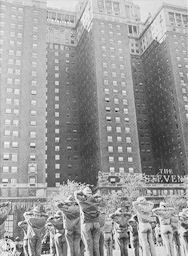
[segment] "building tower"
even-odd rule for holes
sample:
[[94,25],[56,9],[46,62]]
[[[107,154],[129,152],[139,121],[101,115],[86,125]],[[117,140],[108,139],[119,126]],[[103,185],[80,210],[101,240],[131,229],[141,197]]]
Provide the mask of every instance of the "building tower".
[[49,9],[47,15],[47,22],[48,26],[47,37],[47,182],[49,187],[57,187],[68,180],[75,180],[80,181],[80,155],[79,151],[80,145],[79,135],[78,94],[78,85],[76,77],[76,38],[75,34],[76,18],[76,14],[72,12],[57,10],[53,9]]
[[[36,0],[18,1],[0,0],[0,79],[0,128],[0,180],[0,195],[1,199],[10,200],[13,202],[13,209],[20,204],[23,206],[25,201],[29,202],[36,199],[43,199],[45,196],[46,185],[45,176],[45,142],[46,98],[46,2]],[[21,218],[13,213],[11,220]]]
[[[183,182],[183,176],[187,175],[188,161],[188,136],[187,132],[188,122],[188,57],[187,47],[188,33],[187,29],[188,25],[188,17],[186,8],[164,4],[156,14],[140,36],[141,57],[145,79],[144,87],[150,123],[150,128],[153,157],[153,168],[146,174],[154,175],[161,174],[161,183],[179,183]],[[180,186],[179,193],[184,193]],[[173,194],[173,190],[167,192]],[[165,180],[163,175],[167,175]],[[179,184],[176,186],[177,192]],[[155,188],[155,194],[157,193]]]
[[[131,59],[129,51],[129,43],[127,26],[127,22],[134,21],[136,25],[140,19],[138,7],[127,1],[99,1],[89,0],[83,6],[83,11],[76,28],[77,32],[77,56],[78,54],[77,62],[78,68],[77,78],[79,91],[80,137],[81,171],[85,181],[91,183],[96,184],[99,170],[105,176],[118,176],[125,173],[141,173],[141,167],[135,105],[132,76],[131,71]],[[135,26],[136,32],[138,26]]]

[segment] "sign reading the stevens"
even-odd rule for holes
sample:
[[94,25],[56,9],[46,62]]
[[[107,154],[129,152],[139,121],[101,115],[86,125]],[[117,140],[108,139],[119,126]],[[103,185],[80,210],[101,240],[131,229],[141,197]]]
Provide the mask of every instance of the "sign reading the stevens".
[[159,169],[159,173],[155,175],[144,175],[144,176],[146,183],[183,183],[184,181],[184,176],[182,175],[174,174],[172,169]]

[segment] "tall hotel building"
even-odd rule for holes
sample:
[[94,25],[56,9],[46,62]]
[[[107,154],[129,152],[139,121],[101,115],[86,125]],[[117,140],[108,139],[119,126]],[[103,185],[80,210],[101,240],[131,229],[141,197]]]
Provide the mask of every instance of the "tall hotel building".
[[86,178],[86,182],[91,182],[95,184],[97,181],[98,171],[102,172],[102,178],[107,179],[109,175],[114,179],[118,178],[119,174],[130,173],[137,173],[141,172],[141,166],[138,137],[133,82],[131,72],[131,58],[129,50],[129,43],[127,22],[135,25],[133,26],[135,33],[139,33],[138,23],[140,19],[138,7],[124,1],[86,1],[83,13],[77,25],[77,38],[78,42],[77,49],[77,61],[78,67],[77,72],[78,92],[80,108],[79,107],[80,133],[80,147],[82,176]]
[[140,36],[141,58],[145,79],[145,95],[147,99],[147,108],[149,116],[153,154],[153,166],[155,170],[160,169],[172,169],[174,174],[185,175],[188,171],[188,32],[188,20],[187,9],[165,4],[158,12]]
[[[10,233],[17,232],[16,223],[20,220],[22,212],[37,199],[43,200],[46,196],[46,185],[51,188],[58,187],[69,179],[116,189],[124,184],[121,178],[127,173],[144,173],[155,177],[160,171],[161,177],[166,173],[165,179],[171,179],[175,183],[187,174],[188,162],[188,64],[187,41],[188,17],[186,8],[164,4],[153,18],[149,18],[145,23],[141,23],[139,7],[130,1],[122,0],[86,0],[80,1],[75,12],[47,8],[46,0],[0,0],[0,147],[0,199],[14,201],[13,207],[19,208],[17,213],[12,212],[6,224]],[[147,191],[149,195],[164,195],[164,189],[159,186]],[[175,189],[182,193],[182,189],[179,183]],[[165,193],[174,193],[170,187]]]
[[76,54],[76,32],[75,28],[76,24],[76,14],[71,12],[66,12],[59,10],[52,9],[47,11],[47,182],[49,187],[57,187],[68,179],[81,181],[80,154],[79,120],[78,89],[78,84],[76,76],[76,63],[77,59]]
[[[163,190],[153,188],[150,192],[152,196],[158,195],[178,193],[184,193],[180,184],[183,182],[183,177],[188,174],[188,9],[170,5],[164,4],[141,34],[139,38],[140,42],[141,58],[145,80],[144,87],[146,103],[150,126],[150,138],[152,147],[153,165],[151,168],[147,168],[148,174],[153,175],[159,173],[160,183],[172,183],[168,190],[166,184],[162,184]],[[144,166],[142,170],[146,173]]]

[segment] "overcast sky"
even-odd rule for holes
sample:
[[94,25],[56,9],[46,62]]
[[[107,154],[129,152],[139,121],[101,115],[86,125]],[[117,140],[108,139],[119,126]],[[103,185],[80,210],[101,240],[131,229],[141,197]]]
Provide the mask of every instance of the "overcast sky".
[[[136,4],[138,4],[141,8],[141,14],[143,22],[147,17],[148,15],[148,13],[155,14],[155,13],[162,4],[164,2],[176,5],[185,6],[188,8],[188,0],[131,0]],[[60,8],[67,10],[74,10],[76,3],[80,0],[46,0],[48,1],[48,5],[49,7]]]

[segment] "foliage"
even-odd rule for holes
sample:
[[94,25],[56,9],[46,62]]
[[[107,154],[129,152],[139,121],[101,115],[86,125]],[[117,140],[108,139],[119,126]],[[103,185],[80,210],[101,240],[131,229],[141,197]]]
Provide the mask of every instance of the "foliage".
[[59,209],[56,207],[56,203],[59,202],[65,201],[69,196],[73,196],[75,191],[80,190],[82,190],[85,186],[86,188],[86,184],[78,183],[77,182],[68,180],[67,182],[60,186],[58,192],[52,194],[50,198],[48,200],[46,209],[49,213],[53,214]]
[[[124,202],[129,202],[131,206],[133,201],[139,196],[140,196],[144,195],[145,189],[145,183],[141,175],[132,174],[128,174],[122,178],[121,182],[124,184],[122,188],[118,191],[117,192],[105,193],[101,190],[100,193],[102,198],[101,203],[101,210],[107,213],[108,214],[115,212],[119,207],[123,206]],[[64,201],[67,197],[71,195],[73,196],[75,191],[80,190],[87,186],[86,184],[78,183],[74,181],[69,181],[68,179],[67,183],[64,184],[60,187],[58,192],[53,194],[49,199],[47,205],[47,210],[49,214],[53,214],[58,210],[56,206],[56,202],[60,201]]]
[[164,201],[170,205],[168,206],[175,207],[173,208],[177,209],[177,211],[181,211],[184,207],[185,209],[187,205],[187,200],[185,196],[176,195],[172,195],[170,196],[166,196],[168,197],[164,198]]
[[107,214],[113,213],[114,211],[128,201],[130,204],[131,209],[132,207],[132,202],[136,200],[139,196],[144,196],[145,194],[145,182],[142,177],[142,175],[134,174],[128,174],[122,178],[121,182],[124,184],[120,190],[116,192],[110,193],[103,193],[102,191],[102,197],[104,209]]

